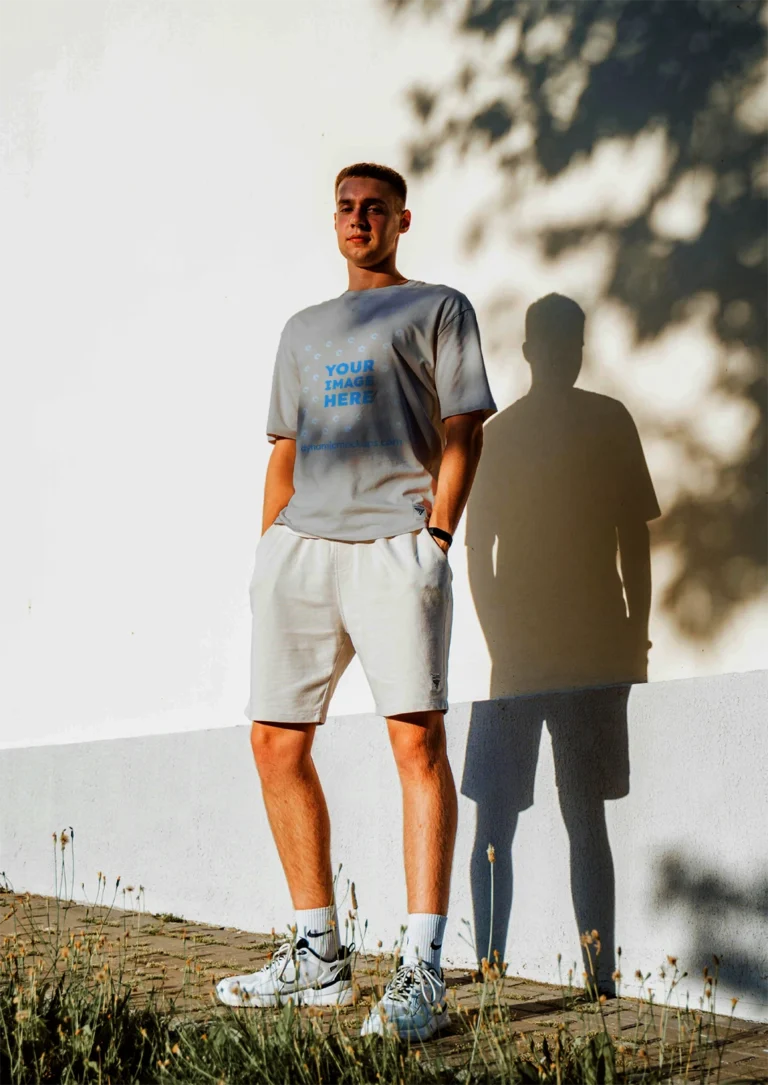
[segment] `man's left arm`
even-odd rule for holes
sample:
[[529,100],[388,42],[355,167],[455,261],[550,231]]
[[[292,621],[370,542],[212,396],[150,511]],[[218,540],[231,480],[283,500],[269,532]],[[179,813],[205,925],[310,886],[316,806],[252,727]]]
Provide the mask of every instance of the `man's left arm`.
[[[454,534],[467,503],[483,447],[483,422],[488,410],[479,410],[463,414],[452,415],[444,419],[446,441],[440,466],[433,505],[428,525]],[[449,543],[435,537],[435,542],[447,551]]]

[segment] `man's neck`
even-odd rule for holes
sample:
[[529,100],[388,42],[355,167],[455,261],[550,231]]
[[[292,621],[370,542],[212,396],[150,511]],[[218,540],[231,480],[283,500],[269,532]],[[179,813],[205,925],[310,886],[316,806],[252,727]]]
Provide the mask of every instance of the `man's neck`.
[[394,265],[385,265],[369,268],[360,268],[348,261],[349,291],[358,291],[400,285],[409,280],[401,274]]

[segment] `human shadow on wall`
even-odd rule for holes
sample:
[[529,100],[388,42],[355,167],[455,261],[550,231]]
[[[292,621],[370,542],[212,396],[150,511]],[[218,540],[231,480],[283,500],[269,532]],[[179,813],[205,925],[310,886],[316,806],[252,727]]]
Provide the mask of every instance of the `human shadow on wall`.
[[[647,680],[648,621],[651,588],[648,522],[660,514],[637,431],[628,412],[618,401],[573,387],[581,367],[585,315],[573,300],[553,293],[527,310],[524,354],[533,372],[531,390],[486,426],[483,453],[469,504],[466,537],[470,586],[492,660],[490,700],[472,708],[461,792],[477,803],[477,823],[471,870],[476,944],[481,958],[489,946],[503,958],[512,903],[513,880],[511,851],[519,813],[531,806],[542,727],[545,721],[551,736],[560,809],[569,836],[571,896],[579,932],[599,930],[601,943],[599,986],[610,991],[614,962],[614,874],[605,816],[605,800],[622,798],[629,790],[627,707],[630,683]],[[495,848],[495,898],[492,918],[486,850],[490,842]]]

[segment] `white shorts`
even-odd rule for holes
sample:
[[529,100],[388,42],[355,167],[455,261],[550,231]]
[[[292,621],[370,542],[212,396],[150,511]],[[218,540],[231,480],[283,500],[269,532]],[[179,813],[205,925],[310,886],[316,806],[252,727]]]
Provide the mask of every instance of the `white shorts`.
[[251,695],[244,713],[251,721],[293,723],[324,723],[333,690],[356,652],[374,696],[376,712],[384,717],[423,710],[447,710],[447,670],[452,617],[452,573],[447,556],[425,529],[364,542],[347,542],[303,537],[284,525],[273,524],[259,540],[250,590],[252,616]]

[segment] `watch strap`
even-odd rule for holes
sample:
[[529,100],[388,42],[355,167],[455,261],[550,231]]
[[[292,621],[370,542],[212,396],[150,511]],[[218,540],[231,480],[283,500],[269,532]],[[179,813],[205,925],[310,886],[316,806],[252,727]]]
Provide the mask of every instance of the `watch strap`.
[[448,543],[449,547],[453,541],[453,535],[442,529],[434,527],[428,527],[427,529],[429,534]]

